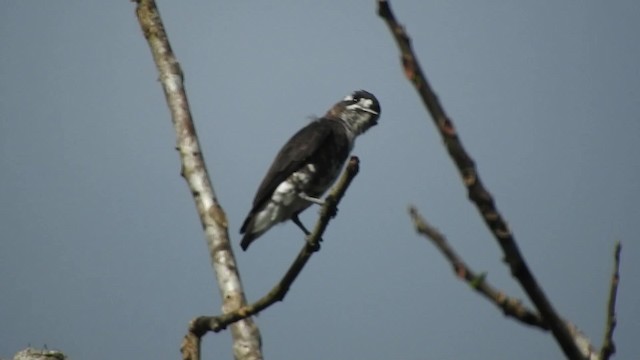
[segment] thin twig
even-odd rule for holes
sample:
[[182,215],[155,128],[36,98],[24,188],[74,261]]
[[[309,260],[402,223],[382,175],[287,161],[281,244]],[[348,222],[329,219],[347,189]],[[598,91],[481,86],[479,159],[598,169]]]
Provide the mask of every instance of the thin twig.
[[619,271],[620,261],[621,245],[619,241],[615,243],[614,252],[614,270],[611,279],[609,297],[607,307],[607,315],[604,339],[600,354],[601,360],[607,360],[616,352],[615,344],[613,340],[613,335],[617,322],[615,310],[618,284],[619,284]]
[[502,249],[512,274],[519,282],[527,294],[551,329],[556,340],[565,354],[570,359],[584,359],[587,355],[581,353],[564,322],[556,312],[532,274],[519,250],[514,238],[506,222],[498,211],[491,195],[482,183],[473,160],[467,153],[458,137],[453,123],[447,115],[427,80],[412,49],[410,39],[404,28],[397,22],[388,2],[384,0],[378,0],[378,15],[384,20],[397,44],[401,54],[401,60],[405,75],[413,85],[423,101],[443,139],[446,148],[459,171],[471,201],[475,204],[483,219]]
[[[226,313],[240,308],[246,301],[228,236],[226,215],[217,199],[209,178],[191,115],[184,85],[184,77],[178,61],[173,53],[159,13],[154,0],[137,0],[136,13],[143,33],[150,47],[169,108],[177,139],[177,149],[180,155],[182,166],[181,173],[188,185],[193,197],[205,234],[212,265],[214,269],[223,304],[222,311]],[[250,318],[232,325],[233,351],[236,359],[262,359],[260,335],[259,330]],[[184,359],[200,360],[200,339],[188,333],[182,347]]]
[[494,288],[486,279],[486,273],[478,274],[473,271],[455,251],[448,242],[445,236],[427,222],[421,215],[415,207],[411,206],[409,212],[417,232],[429,239],[451,264],[454,274],[460,279],[464,281],[473,289],[482,295],[500,309],[507,316],[528,325],[534,326],[546,331],[550,329],[538,313],[530,309],[519,300],[509,296],[503,292]]
[[235,311],[218,316],[204,316],[194,319],[191,324],[190,332],[201,335],[209,331],[217,332],[224,329],[230,324],[256,314],[275,303],[284,299],[291,286],[314,252],[319,249],[319,242],[330,221],[336,213],[337,206],[343,197],[352,180],[357,174],[359,170],[359,159],[352,155],[340,179],[325,199],[325,204],[321,207],[320,214],[315,226],[297,257],[283,277],[267,294],[253,304],[241,307]]

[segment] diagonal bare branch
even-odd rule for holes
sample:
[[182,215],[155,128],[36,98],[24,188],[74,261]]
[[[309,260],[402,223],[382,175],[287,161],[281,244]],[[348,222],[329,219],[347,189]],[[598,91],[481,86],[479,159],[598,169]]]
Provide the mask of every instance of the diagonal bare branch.
[[619,273],[621,246],[619,241],[615,243],[614,252],[614,270],[611,279],[609,297],[607,307],[607,315],[604,339],[600,354],[601,360],[607,360],[616,352],[615,344],[613,340],[613,335],[617,322],[615,310],[616,301],[618,284],[619,284]]
[[[502,292],[494,288],[487,282],[485,273],[478,274],[472,271],[457,253],[453,249],[443,235],[423,218],[415,207],[410,207],[409,211],[413,222],[417,232],[423,235],[433,242],[436,247],[440,250],[445,258],[451,263],[455,275],[469,284],[469,286],[478,292],[503,311],[505,315],[513,318],[525,324],[533,326],[545,331],[550,331],[549,327],[537,313],[522,304],[520,300],[508,296]],[[565,320],[570,333],[581,352],[589,360],[600,360],[599,354],[593,346],[591,341],[582,331],[569,321]]]
[[462,145],[452,121],[447,115],[427,80],[412,48],[410,39],[404,28],[397,21],[387,0],[378,0],[378,14],[386,23],[401,53],[401,61],[405,75],[415,88],[425,105],[442,137],[445,147],[459,171],[471,201],[475,204],[483,219],[502,249],[512,274],[519,282],[544,319],[548,324],[557,342],[569,359],[584,359],[587,355],[580,351],[566,324],[557,313],[528,267],[506,222],[496,207],[494,200],[481,181],[474,162]]
[[430,240],[449,262],[452,266],[454,274],[461,280],[465,281],[470,287],[482,295],[500,309],[505,315],[525,324],[539,328],[546,331],[549,330],[548,326],[539,315],[538,313],[530,309],[519,300],[509,296],[493,287],[486,279],[484,274],[478,274],[473,271],[455,251],[448,242],[445,236],[427,222],[421,215],[415,207],[410,206],[409,212],[417,232]]
[[318,251],[320,240],[330,221],[336,212],[337,206],[345,194],[347,189],[359,170],[359,158],[352,156],[339,180],[325,200],[325,204],[321,207],[320,214],[315,226],[297,257],[283,277],[267,294],[253,304],[244,306],[234,311],[217,316],[201,316],[192,321],[190,327],[190,333],[202,335],[209,331],[217,332],[223,330],[229,325],[260,312],[278,301],[282,301],[288,292],[292,284],[300,273],[314,252]]
[[[154,0],[137,0],[136,14],[143,33],[151,50],[171,115],[177,138],[177,147],[182,165],[181,173],[188,185],[193,197],[205,234],[212,265],[214,269],[223,304],[222,309],[224,314],[241,307],[245,302],[245,297],[228,236],[226,215],[218,201],[207,172],[193,121],[191,115],[184,85],[184,77],[178,61],[173,53],[158,10]],[[232,325],[233,351],[236,359],[262,359],[260,335],[259,329],[250,318]],[[189,333],[182,345],[183,358],[196,360],[200,359],[200,338]]]

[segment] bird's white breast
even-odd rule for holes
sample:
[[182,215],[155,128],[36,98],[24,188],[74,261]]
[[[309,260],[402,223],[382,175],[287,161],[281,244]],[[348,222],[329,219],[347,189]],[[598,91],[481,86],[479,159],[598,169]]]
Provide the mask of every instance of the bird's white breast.
[[298,195],[301,188],[308,184],[312,176],[316,172],[316,168],[313,164],[309,164],[302,169],[293,173],[284,181],[278,185],[273,193],[271,198],[267,204],[262,210],[255,214],[254,231],[259,232],[269,228],[276,223],[282,222],[288,220],[296,213],[308,207],[311,203],[303,199]]

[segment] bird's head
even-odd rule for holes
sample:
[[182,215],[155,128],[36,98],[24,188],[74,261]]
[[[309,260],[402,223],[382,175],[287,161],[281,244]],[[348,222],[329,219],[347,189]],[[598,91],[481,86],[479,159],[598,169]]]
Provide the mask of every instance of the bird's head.
[[355,135],[359,135],[376,125],[380,115],[380,105],[376,97],[372,94],[363,90],[358,90],[347,96],[341,101],[335,104],[331,110],[327,113],[327,117],[343,120],[345,124]]

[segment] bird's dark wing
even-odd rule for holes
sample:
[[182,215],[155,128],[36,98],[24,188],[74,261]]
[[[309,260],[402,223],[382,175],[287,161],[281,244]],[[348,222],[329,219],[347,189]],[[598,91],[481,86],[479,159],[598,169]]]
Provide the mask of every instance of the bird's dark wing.
[[291,174],[302,167],[316,152],[333,132],[333,127],[328,122],[332,120],[320,119],[309,124],[294,134],[278,153],[262,182],[255,196],[251,213],[262,207],[271,197],[277,186],[287,178]]
[[[308,163],[315,163],[319,172],[323,171],[327,161],[336,157],[341,157],[341,152],[350,146],[346,136],[340,133],[346,131],[343,125],[337,120],[323,117],[307,125],[291,137],[278,153],[259,187],[254,200],[252,208],[242,225],[240,230],[240,234],[246,234],[242,241],[242,246],[245,250],[249,243],[262,234],[260,233],[253,233],[252,224],[255,214],[261,211],[271,198],[276,188],[292,174],[302,168]],[[333,154],[333,151],[326,152],[328,144],[330,149],[335,148],[339,154]],[[332,140],[335,142],[334,146],[329,145]]]

